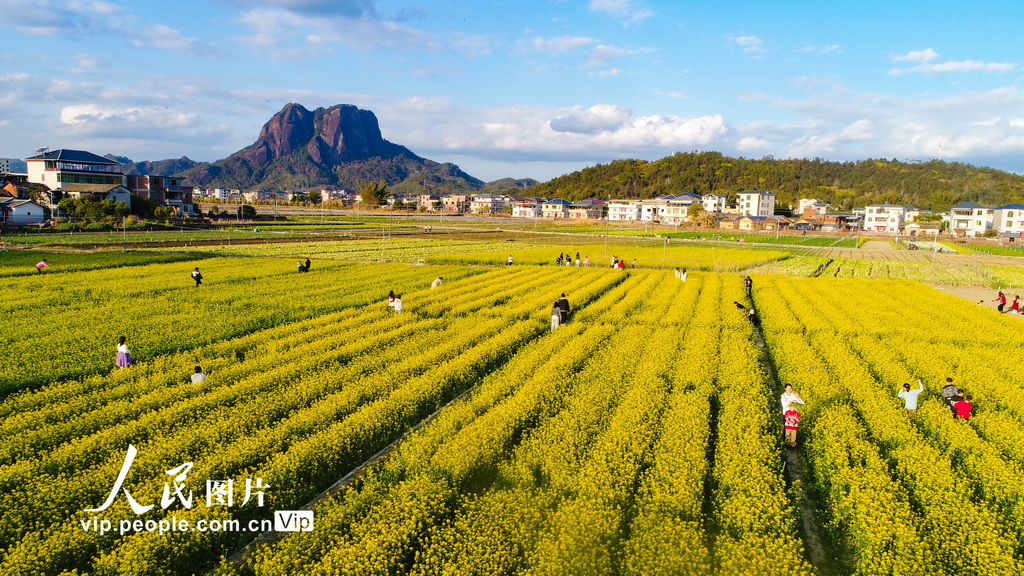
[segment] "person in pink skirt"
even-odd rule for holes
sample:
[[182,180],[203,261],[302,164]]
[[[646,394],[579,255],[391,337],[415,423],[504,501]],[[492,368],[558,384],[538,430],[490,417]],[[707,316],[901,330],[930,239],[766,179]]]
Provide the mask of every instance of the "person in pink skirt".
[[119,343],[117,347],[116,366],[123,368],[132,364],[132,360],[128,346],[126,344],[126,338],[123,336],[119,336]]

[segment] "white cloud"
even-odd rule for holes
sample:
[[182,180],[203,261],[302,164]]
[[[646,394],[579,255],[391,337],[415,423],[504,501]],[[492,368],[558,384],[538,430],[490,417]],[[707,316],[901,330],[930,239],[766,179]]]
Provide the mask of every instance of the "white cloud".
[[548,38],[535,37],[528,40],[529,45],[534,49],[540,52],[552,54],[558,54],[575,50],[582,47],[592,45],[597,43],[596,39],[590,37],[580,36],[560,36],[562,37]]
[[850,124],[843,128],[839,135],[839,139],[852,141],[863,140],[869,140],[875,137],[874,128],[874,123],[866,119],[860,119]]
[[904,55],[893,56],[892,60],[899,62],[909,62],[914,63],[918,65],[905,68],[893,68],[888,72],[894,76],[915,73],[922,73],[928,75],[933,75],[945,73],[965,73],[970,72],[1003,73],[1011,72],[1018,69],[1018,64],[1009,62],[982,62],[970,60],[941,62],[933,62],[941,57],[937,52],[929,48],[921,51],[912,51]]
[[623,57],[653,53],[655,50],[651,48],[640,48],[634,49],[624,48],[612,45],[600,44],[589,51],[589,59],[582,64],[582,68],[603,66]]
[[762,55],[768,51],[765,47],[763,39],[755,35],[745,35],[743,36],[736,36],[730,37],[731,41],[740,46],[743,51],[747,53],[751,53],[757,55]]
[[911,51],[904,55],[898,55],[891,57],[895,61],[906,61],[920,63],[926,63],[940,57],[938,53],[929,47],[928,49],[917,51]]
[[389,50],[439,52],[444,49],[443,43],[434,35],[396,23],[369,17],[353,17],[346,14],[315,14],[272,8],[257,8],[245,12],[238,18],[238,22],[251,28],[251,34],[238,36],[237,40],[252,51],[279,60],[300,60],[324,55],[339,45],[360,51]]
[[1024,128],[1024,118],[1015,118],[1010,120],[1009,124],[1013,127],[1018,128]]
[[603,131],[616,130],[623,126],[631,119],[632,109],[604,104],[597,104],[586,110],[575,108],[572,114],[552,120],[548,123],[549,127],[558,132],[569,132],[587,134],[595,134]]
[[752,136],[747,136],[740,139],[736,146],[740,152],[749,153],[760,153],[772,151],[773,146],[768,140]]
[[591,0],[589,6],[590,10],[596,12],[603,12],[609,14],[610,16],[624,20],[624,24],[628,25],[648,19],[655,13],[634,0]]
[[75,67],[71,69],[71,74],[80,75],[89,72],[97,68],[103,67],[106,65],[103,59],[97,56],[84,53],[74,54],[73,59],[76,63]]

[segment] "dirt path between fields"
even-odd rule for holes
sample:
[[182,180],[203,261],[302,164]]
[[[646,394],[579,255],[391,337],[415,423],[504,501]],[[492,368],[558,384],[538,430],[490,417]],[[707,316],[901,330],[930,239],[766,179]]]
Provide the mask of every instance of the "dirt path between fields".
[[[796,504],[800,512],[800,529],[808,560],[815,568],[815,573],[820,576],[828,576],[832,574],[831,558],[823,542],[821,525],[814,512],[811,500],[805,488],[806,461],[802,456],[802,449],[784,449],[783,455],[785,479],[797,498]],[[754,332],[757,344],[761,351],[761,361],[768,376],[770,385],[776,397],[781,395],[782,389],[776,377],[759,324],[754,326]],[[753,307],[753,301],[748,298],[748,304]]]

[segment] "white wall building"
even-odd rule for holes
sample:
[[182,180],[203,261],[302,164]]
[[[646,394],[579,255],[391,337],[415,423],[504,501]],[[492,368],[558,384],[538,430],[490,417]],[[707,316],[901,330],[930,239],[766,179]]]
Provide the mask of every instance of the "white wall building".
[[1024,234],[1024,204],[1017,203],[999,206],[994,208],[993,227],[1000,233]]
[[906,222],[907,211],[914,208],[906,205],[876,204],[865,207],[865,214],[863,230],[867,231],[897,233],[901,230]]
[[540,217],[542,214],[542,205],[545,200],[533,198],[527,198],[523,200],[516,202],[512,210],[512,217],[529,218]]
[[727,205],[727,195],[723,194],[707,194],[701,197],[701,202],[706,212],[713,212],[724,213]]
[[980,235],[994,227],[994,207],[984,206],[971,202],[964,202],[951,208],[949,215],[950,231],[955,235],[972,237]]
[[505,205],[503,196],[490,193],[482,193],[473,195],[469,203],[469,211],[474,214],[494,214],[502,211]]
[[121,163],[84,151],[62,149],[46,152],[26,159],[28,179],[31,183],[43,184],[52,190],[60,189],[66,184],[80,184],[103,185],[112,187],[126,185],[125,177]]
[[44,222],[45,215],[43,206],[31,200],[26,199],[4,198],[0,200],[0,221],[6,224],[17,225],[40,224]]
[[641,206],[639,200],[609,200],[607,204],[607,219],[614,221],[635,221],[640,219],[640,212]]
[[569,201],[562,199],[552,199],[542,204],[542,215],[546,218],[569,218],[569,213],[568,209],[571,204]]
[[6,158],[0,158],[0,173],[9,173],[11,169],[10,159]]
[[741,214],[755,216],[772,216],[774,213],[775,201],[776,197],[774,193],[758,190],[756,191],[745,191],[737,194],[737,211]]

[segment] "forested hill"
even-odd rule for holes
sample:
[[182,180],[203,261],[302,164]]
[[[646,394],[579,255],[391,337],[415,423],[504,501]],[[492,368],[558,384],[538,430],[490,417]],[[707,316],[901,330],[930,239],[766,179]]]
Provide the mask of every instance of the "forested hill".
[[731,194],[745,190],[769,190],[777,195],[776,206],[795,205],[798,198],[815,198],[844,210],[876,203],[909,204],[923,209],[944,210],[963,201],[971,201],[986,205],[999,205],[1024,200],[1024,177],[997,170],[960,163],[937,160],[915,163],[871,159],[854,162],[834,162],[817,159],[791,160],[730,158],[715,152],[679,153],[656,161],[622,160],[592,167],[542,183],[529,192],[534,196],[577,200],[590,197],[605,198],[646,198],[683,192]]

